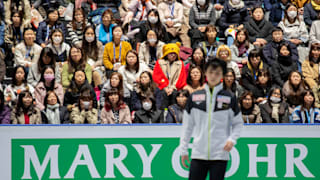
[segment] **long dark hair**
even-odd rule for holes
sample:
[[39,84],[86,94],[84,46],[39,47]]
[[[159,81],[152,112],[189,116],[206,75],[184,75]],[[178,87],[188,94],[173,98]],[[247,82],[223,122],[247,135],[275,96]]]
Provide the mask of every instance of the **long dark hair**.
[[[11,18],[10,16],[12,23],[13,21],[13,19],[12,19],[15,14],[19,14],[20,22],[20,27],[22,24],[23,16],[23,12],[15,9],[14,8],[11,12]],[[19,35],[20,37],[20,34]]]
[[298,7],[294,4],[290,3],[289,2],[286,6],[284,13],[283,23],[284,22],[286,18],[288,21],[288,16],[287,12],[288,14],[288,9],[292,6],[296,8],[297,10],[297,15],[294,20],[296,21],[297,19],[299,22],[300,23],[301,22],[298,14]]
[[77,30],[77,26],[75,18],[75,15],[77,11],[80,11],[83,16],[82,25],[82,31],[83,33],[86,26],[86,18],[84,10],[81,8],[75,8],[73,12],[73,18],[71,22],[73,30]]
[[[237,88],[236,81],[236,76],[234,70],[231,68],[227,68],[227,70],[226,74],[230,72],[231,72],[234,78],[234,81],[231,86],[231,90],[232,92],[236,92]],[[225,81],[223,81],[223,82],[224,89],[228,89],[227,88],[225,84]]]
[[[19,94],[17,104],[15,110],[16,108],[16,114],[15,112],[16,117],[18,117],[23,113],[25,113],[29,111],[30,110],[33,112],[31,113],[36,113],[36,111],[34,105],[34,99],[30,91],[26,90],[23,91]],[[26,96],[29,95],[32,97],[33,101],[30,106],[26,108],[25,106],[24,108],[23,99]]]
[[284,96],[282,90],[282,88],[278,86],[273,86],[270,90],[268,96],[268,102],[270,105],[271,101],[270,99],[272,95],[275,90],[280,90],[280,95],[281,97],[280,98],[282,103],[284,100]]
[[[43,69],[43,71],[41,73],[41,77],[39,82],[43,82],[45,86],[45,83],[44,74],[47,69],[52,69],[55,75],[55,73],[56,73],[54,68],[52,66],[48,65],[46,65]],[[54,78],[51,82],[49,89],[52,90],[54,90],[55,83],[55,79]]]
[[163,26],[160,20],[160,18],[159,13],[157,9],[152,9],[148,12],[147,16],[148,18],[150,14],[153,13],[158,17],[158,20],[156,24],[154,24],[156,28],[150,28],[152,27],[150,22],[149,21],[148,19],[147,21],[147,25],[149,28],[150,29],[151,29],[156,32],[158,38],[161,40],[164,38],[164,34],[167,33],[163,31]]
[[59,19],[60,17],[58,9],[57,9],[50,7],[47,11],[47,19],[44,21],[48,24],[50,22],[49,18],[49,14],[54,12],[57,11],[58,17],[57,22],[56,20],[55,25],[60,24],[62,23],[59,21]]
[[53,34],[57,32],[61,33],[62,37],[61,44],[59,45],[62,45],[65,40],[65,39],[62,29],[58,28],[54,29],[53,29],[50,34],[50,37],[49,37],[52,43],[53,41]]
[[139,64],[139,59],[137,51],[133,50],[129,50],[126,55],[126,62],[125,69],[128,70],[129,70],[129,66],[127,61],[127,57],[129,53],[131,53],[135,55],[137,59],[137,60],[134,66],[134,69],[137,73],[139,70],[139,66],[140,62]]
[[118,101],[116,110],[119,110],[125,108],[126,105],[125,104],[122,99],[123,99],[123,98],[120,91],[118,89],[114,88],[113,88],[109,90],[106,94],[105,109],[108,111],[112,110],[113,106],[112,108],[112,104],[109,99],[110,96],[116,94],[118,95],[119,99]]
[[[68,62],[68,72],[71,73],[76,69],[79,69],[84,70],[86,66],[86,61],[84,55],[83,57],[83,52],[81,48],[74,46],[73,45],[70,49],[69,53]],[[71,54],[71,52],[73,48],[74,48],[80,51],[81,53],[81,58],[78,64],[77,64],[74,62],[73,62]]]
[[314,63],[318,63],[319,62],[319,58],[315,61],[317,62],[314,62],[313,57],[313,55],[312,50],[316,50],[316,49],[320,50],[320,43],[312,43],[310,48],[309,55],[309,60],[311,67],[313,67]]
[[303,104],[301,106],[301,111],[304,111],[305,106],[304,97],[309,94],[312,96],[313,96],[314,99],[312,104],[311,107],[314,108],[315,106],[315,96],[312,90],[308,89],[302,93],[303,100]]
[[271,87],[272,85],[272,81],[270,71],[267,69],[259,69],[258,72],[256,82],[256,84],[259,84],[259,79],[257,79],[261,76],[266,76],[268,78],[267,87]]
[[48,91],[44,99],[44,105],[46,110],[48,103],[48,98],[50,94],[54,94],[55,95],[57,99],[57,102],[60,106],[61,103],[58,96],[55,92],[51,90],[52,91]]
[[[240,104],[241,110],[242,112],[246,112],[251,113],[254,108],[255,97],[254,96],[252,92],[251,91],[247,91],[243,93],[239,100],[240,100]],[[243,100],[248,96],[250,96],[252,100],[252,104],[250,109],[244,109],[243,106]]]
[[[97,43],[98,43],[96,37],[95,29],[94,25],[89,25],[91,26],[86,26],[83,32],[82,45],[83,55],[87,62],[87,59],[89,54],[93,54],[94,55],[94,59],[97,60],[98,58],[99,53],[99,49]],[[94,37],[95,37],[93,42],[89,43],[86,39],[85,37],[85,33],[86,33],[88,29],[92,29],[94,33]],[[94,51],[94,53],[91,53],[89,52]]]
[[196,50],[200,49],[203,54],[203,59],[201,65],[200,63],[200,67],[204,73],[206,61],[206,57],[207,58],[203,48],[205,48],[207,47],[203,47],[197,46],[197,47],[193,49],[191,59],[190,65],[192,64],[197,65],[193,57],[194,54]]
[[187,84],[191,86],[192,86],[192,83],[191,72],[193,69],[197,69],[199,70],[201,75],[200,76],[200,81],[199,79],[200,86],[202,86],[204,82],[205,78],[204,77],[204,73],[200,66],[199,66],[192,64],[189,66],[189,70],[187,80]]
[[245,46],[245,48],[246,48],[248,49],[250,44],[248,31],[247,30],[243,28],[244,29],[241,29],[237,32],[236,37],[234,43],[235,46],[238,47],[240,46],[240,43],[237,38],[238,38],[239,34],[242,32],[244,33],[245,37],[246,37],[244,42]]
[[155,90],[156,90],[157,86],[154,82],[152,78],[152,76],[151,72],[147,71],[145,71],[141,73],[139,78],[141,79],[141,76],[144,74],[148,75],[148,76],[150,80],[150,81],[147,85],[143,85],[141,82],[141,80],[138,84],[137,82],[136,88],[136,92],[140,95],[138,96],[145,97],[149,96],[149,94],[154,94]]
[[23,82],[21,83],[25,84],[26,88],[27,86],[27,73],[24,66],[20,65],[16,66],[14,69],[12,82],[12,86],[13,88],[16,84],[17,86],[17,83],[16,74],[19,68],[23,69],[24,73],[25,73]]
[[289,52],[289,55],[287,56],[291,56],[292,52],[291,51],[290,44],[289,43],[284,41],[285,42],[281,42],[279,47],[278,48],[278,52],[280,56],[280,52],[283,46],[285,46]]
[[[37,63],[38,67],[38,73],[42,73],[42,70],[43,72],[45,66],[48,65],[52,66],[52,67],[55,71],[56,65],[56,55],[54,54],[52,49],[48,47],[44,47],[46,48],[43,48],[40,54],[40,57]],[[44,56],[48,56],[46,57],[51,59],[51,60],[49,64],[44,64],[43,59]]]

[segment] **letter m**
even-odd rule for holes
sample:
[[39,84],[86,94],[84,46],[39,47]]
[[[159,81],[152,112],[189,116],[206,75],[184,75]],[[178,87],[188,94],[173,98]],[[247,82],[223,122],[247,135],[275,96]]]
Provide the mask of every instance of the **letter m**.
[[30,171],[31,163],[32,163],[39,180],[42,179],[43,174],[45,171],[50,160],[50,179],[55,178],[55,179],[59,179],[60,178],[58,164],[58,150],[60,145],[51,145],[48,150],[46,154],[42,163],[41,164],[38,157],[33,145],[24,145],[20,146],[24,149],[24,172],[22,178],[23,179],[32,179]]

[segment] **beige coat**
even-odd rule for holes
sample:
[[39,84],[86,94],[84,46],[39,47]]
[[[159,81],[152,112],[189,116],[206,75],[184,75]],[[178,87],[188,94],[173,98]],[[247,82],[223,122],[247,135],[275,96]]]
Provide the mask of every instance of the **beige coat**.
[[70,115],[70,119],[71,123],[76,124],[86,124],[84,123],[93,124],[97,124],[98,116],[98,110],[94,108],[90,111],[86,111],[82,110],[81,113],[78,107],[74,107],[76,108],[73,108],[71,113]]
[[302,64],[302,73],[305,78],[305,80],[308,85],[311,89],[317,86],[318,86],[319,76],[319,64],[314,64],[312,67],[309,60],[305,60]]
[[[149,63],[150,59],[149,46],[148,46],[146,41],[142,42],[139,48],[139,58],[140,62],[144,62],[147,65],[149,65],[150,61]],[[162,53],[163,45],[164,47],[165,43],[161,41],[160,40],[157,44],[156,49],[157,47],[157,59],[160,59],[161,58],[163,54]]]
[[33,45],[31,48],[30,53],[30,57],[31,55],[32,59],[26,59],[27,49],[27,48],[24,42],[21,42],[16,46],[14,54],[14,61],[16,65],[20,65],[24,66],[27,64],[37,63],[38,59],[39,60],[42,49],[42,47],[35,43]]
[[[29,25],[31,22],[31,10],[30,1],[28,0],[22,0],[22,6],[24,6],[24,16],[22,20],[23,24],[21,25],[24,27],[29,26]],[[4,1],[5,11],[5,20],[6,24],[12,24],[11,19],[11,12],[10,8],[11,0],[6,0],[8,1]],[[18,9],[21,10],[23,9]]]
[[[39,109],[35,108],[34,107],[34,112],[30,111],[28,111],[29,119],[29,124],[42,124],[42,122],[41,113]],[[13,109],[11,112],[11,116],[12,124],[25,124],[25,118],[23,113],[19,116],[17,118],[16,113],[16,109]]]
[[[169,83],[168,87],[170,88],[177,89],[176,86],[177,82],[179,79],[179,78],[181,71],[182,64],[180,64],[184,62],[177,60],[170,65],[170,62],[168,60],[160,59],[159,62],[159,64],[164,74],[165,74],[169,81]],[[167,75],[168,73],[169,77]]]
[[[130,124],[132,123],[131,118],[130,111],[127,105],[126,104],[125,108],[119,110],[119,124]],[[115,124],[114,116],[112,110],[106,111],[106,110],[104,107],[101,112],[101,124]]]

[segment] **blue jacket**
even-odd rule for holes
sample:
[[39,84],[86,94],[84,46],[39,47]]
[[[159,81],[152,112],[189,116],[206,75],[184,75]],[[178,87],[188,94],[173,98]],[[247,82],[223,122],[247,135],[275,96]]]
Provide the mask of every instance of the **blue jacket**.
[[270,11],[270,15],[269,20],[274,26],[278,26],[278,24],[282,19],[284,15],[284,11],[281,7],[280,2],[277,3],[273,5],[271,10]]
[[256,6],[261,6],[263,2],[263,0],[243,0],[247,8],[251,8],[250,9]]
[[[40,23],[38,28],[37,31],[36,37],[36,41],[39,45],[43,43],[46,43],[46,39],[47,37],[49,38],[51,32],[50,29],[48,33],[47,29],[48,30],[47,22],[45,21],[44,21]],[[65,25],[61,22],[57,22],[57,23],[54,27],[54,29],[59,28],[62,30],[64,37],[67,33],[67,31]]]
[[[130,110],[133,111],[137,111],[141,109],[142,109],[142,105],[141,100],[139,96],[136,91],[132,91],[131,94]],[[154,93],[156,104],[156,108],[159,109],[160,109],[162,101],[162,94],[159,88],[156,88],[155,92]]]
[[264,0],[264,7],[267,11],[271,11],[271,9],[275,8],[277,6],[278,2],[278,0]]
[[225,5],[224,3],[224,8],[218,23],[223,33],[230,25],[235,25],[233,24],[239,25],[244,23],[248,21],[250,17],[246,6],[240,9],[236,9],[231,6],[229,2],[230,1],[226,1]]
[[313,21],[318,19],[318,13],[320,12],[318,12],[313,8],[311,3],[307,3],[309,4],[306,4],[304,8],[304,12],[303,17],[304,15],[304,21],[306,25],[311,26]]
[[301,106],[297,106],[294,110],[292,114],[292,123],[320,123],[320,109],[316,108],[311,108],[309,112],[305,109],[304,111],[301,111]]
[[[272,41],[265,46],[262,51],[264,60],[269,66],[273,66],[272,65],[278,58],[278,47],[280,44],[281,43],[276,43],[273,41]],[[291,49],[291,58],[293,62],[297,62],[299,61],[299,57],[298,52],[296,45],[288,41],[286,42],[288,42]]]

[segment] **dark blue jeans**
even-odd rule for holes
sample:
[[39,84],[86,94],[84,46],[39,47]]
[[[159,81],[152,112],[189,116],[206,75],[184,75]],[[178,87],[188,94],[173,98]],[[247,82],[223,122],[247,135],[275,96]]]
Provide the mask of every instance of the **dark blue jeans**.
[[225,173],[228,161],[224,161],[220,160],[212,161],[202,160],[192,159],[191,163],[189,176],[189,180],[205,180],[209,171],[210,179],[211,180],[224,180]]

